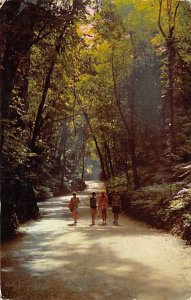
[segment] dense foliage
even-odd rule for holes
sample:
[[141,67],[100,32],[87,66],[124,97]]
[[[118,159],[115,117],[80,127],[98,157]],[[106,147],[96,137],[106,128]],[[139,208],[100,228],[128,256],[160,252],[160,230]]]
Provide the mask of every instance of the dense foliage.
[[[84,1],[75,0],[21,1],[5,1],[0,10],[1,66],[2,99],[1,150],[3,159],[2,170],[2,180],[5,184],[5,177],[14,180],[18,176],[20,180],[29,180],[38,187],[46,184],[55,193],[69,190],[69,180],[84,180],[84,175],[91,167],[92,162],[99,160],[103,179],[107,180],[120,176],[124,178],[123,186],[131,190],[150,185],[175,182],[179,181],[186,185],[190,182],[191,172],[191,54],[191,7],[189,1],[165,0],[148,0],[144,1],[132,0],[124,1],[120,0]],[[86,161],[90,163],[86,167]]]

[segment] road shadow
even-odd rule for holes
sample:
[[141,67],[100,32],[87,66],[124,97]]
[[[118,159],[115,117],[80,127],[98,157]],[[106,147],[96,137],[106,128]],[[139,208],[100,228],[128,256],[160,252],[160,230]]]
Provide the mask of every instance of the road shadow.
[[[136,239],[135,248],[130,250],[135,252],[142,247],[141,241],[145,238],[146,242],[154,237],[160,236],[159,232],[142,223],[120,216],[120,227],[112,224],[113,215],[109,212],[108,225],[102,225],[98,218],[96,226],[90,226],[90,215],[87,197],[82,195],[84,200],[79,212],[79,223],[74,226],[69,210],[62,197],[50,202],[44,203],[41,208],[42,216],[37,222],[30,223],[30,226],[24,226],[16,240],[10,242],[3,246],[2,267],[2,292],[5,299],[24,300],[42,300],[46,299],[55,300],[130,300],[185,300],[190,297],[191,291],[184,279],[176,280],[166,274],[161,277],[160,270],[145,263],[139,257],[135,257],[129,252],[128,241]],[[148,252],[152,255],[152,249]],[[123,244],[125,239],[127,244]]]
[[[127,257],[122,259],[119,254],[106,247],[95,240],[93,244],[87,244],[85,239],[80,245],[62,240],[54,246],[53,240],[58,239],[60,235],[52,236],[45,240],[49,240],[49,244],[44,245],[44,238],[40,241],[35,240],[35,245],[27,245],[29,251],[24,251],[13,258],[8,267],[11,272],[4,272],[2,280],[2,294],[8,299],[66,299],[62,296],[67,292],[75,291],[75,295],[78,295],[78,299],[99,299],[112,300],[117,299],[124,300],[143,299],[170,300],[183,299],[182,296],[180,286],[175,286],[173,279],[165,276],[162,280],[158,278],[157,270],[149,267],[145,264]],[[25,298],[23,298],[23,291],[20,279],[24,275],[24,284]],[[86,231],[87,239],[90,239],[91,232]],[[70,300],[77,299],[73,294],[70,294]],[[50,290],[54,290],[54,298],[50,296]],[[53,288],[55,284],[57,289]],[[122,249],[119,251],[126,251]]]

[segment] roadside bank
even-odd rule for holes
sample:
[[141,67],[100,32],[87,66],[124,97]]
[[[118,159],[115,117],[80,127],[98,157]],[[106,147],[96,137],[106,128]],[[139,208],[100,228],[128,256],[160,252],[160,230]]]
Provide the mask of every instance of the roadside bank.
[[147,186],[135,191],[133,190],[128,190],[122,185],[114,186],[107,184],[107,191],[110,195],[114,190],[119,192],[122,200],[122,211],[135,218],[135,219],[144,221],[153,226],[159,229],[162,229],[179,236],[186,241],[187,244],[191,244],[191,189],[189,184],[185,187],[181,187],[175,184],[158,184],[150,186]]

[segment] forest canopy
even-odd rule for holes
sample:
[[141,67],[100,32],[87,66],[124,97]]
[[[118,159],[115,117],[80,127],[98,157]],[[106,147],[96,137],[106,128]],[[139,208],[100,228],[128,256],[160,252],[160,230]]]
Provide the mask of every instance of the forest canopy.
[[[171,182],[184,179],[184,167],[189,166],[191,158],[191,8],[189,1],[166,0],[148,0],[144,1],[132,0],[107,0],[97,1],[83,0],[47,1],[43,0],[17,1],[3,1],[0,11],[1,67],[1,133],[2,173],[4,177],[27,176],[38,182],[58,180],[62,190],[66,179],[74,175],[83,180],[88,168],[98,160],[101,168],[102,179],[107,180],[123,174],[127,185],[135,189],[146,185],[165,182]],[[88,166],[85,161],[91,161]]]

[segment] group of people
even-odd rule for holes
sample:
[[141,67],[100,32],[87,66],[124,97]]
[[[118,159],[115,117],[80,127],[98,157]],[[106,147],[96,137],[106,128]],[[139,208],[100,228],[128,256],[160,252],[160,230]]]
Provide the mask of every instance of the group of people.
[[[97,212],[100,212],[102,217],[103,225],[105,225],[107,220],[107,211],[110,206],[112,207],[113,217],[113,223],[114,225],[118,225],[118,220],[119,214],[121,211],[121,201],[120,197],[117,192],[114,192],[112,196],[111,201],[108,200],[108,197],[105,192],[102,192],[98,199],[96,193],[97,192],[92,192],[92,194],[89,200],[89,204],[90,208],[92,223],[91,225],[95,225],[96,218],[97,214]],[[74,224],[76,224],[78,219],[78,209],[80,201],[78,196],[77,198],[77,196],[76,192],[73,192],[73,196],[70,200],[69,205],[70,212],[72,213]]]

